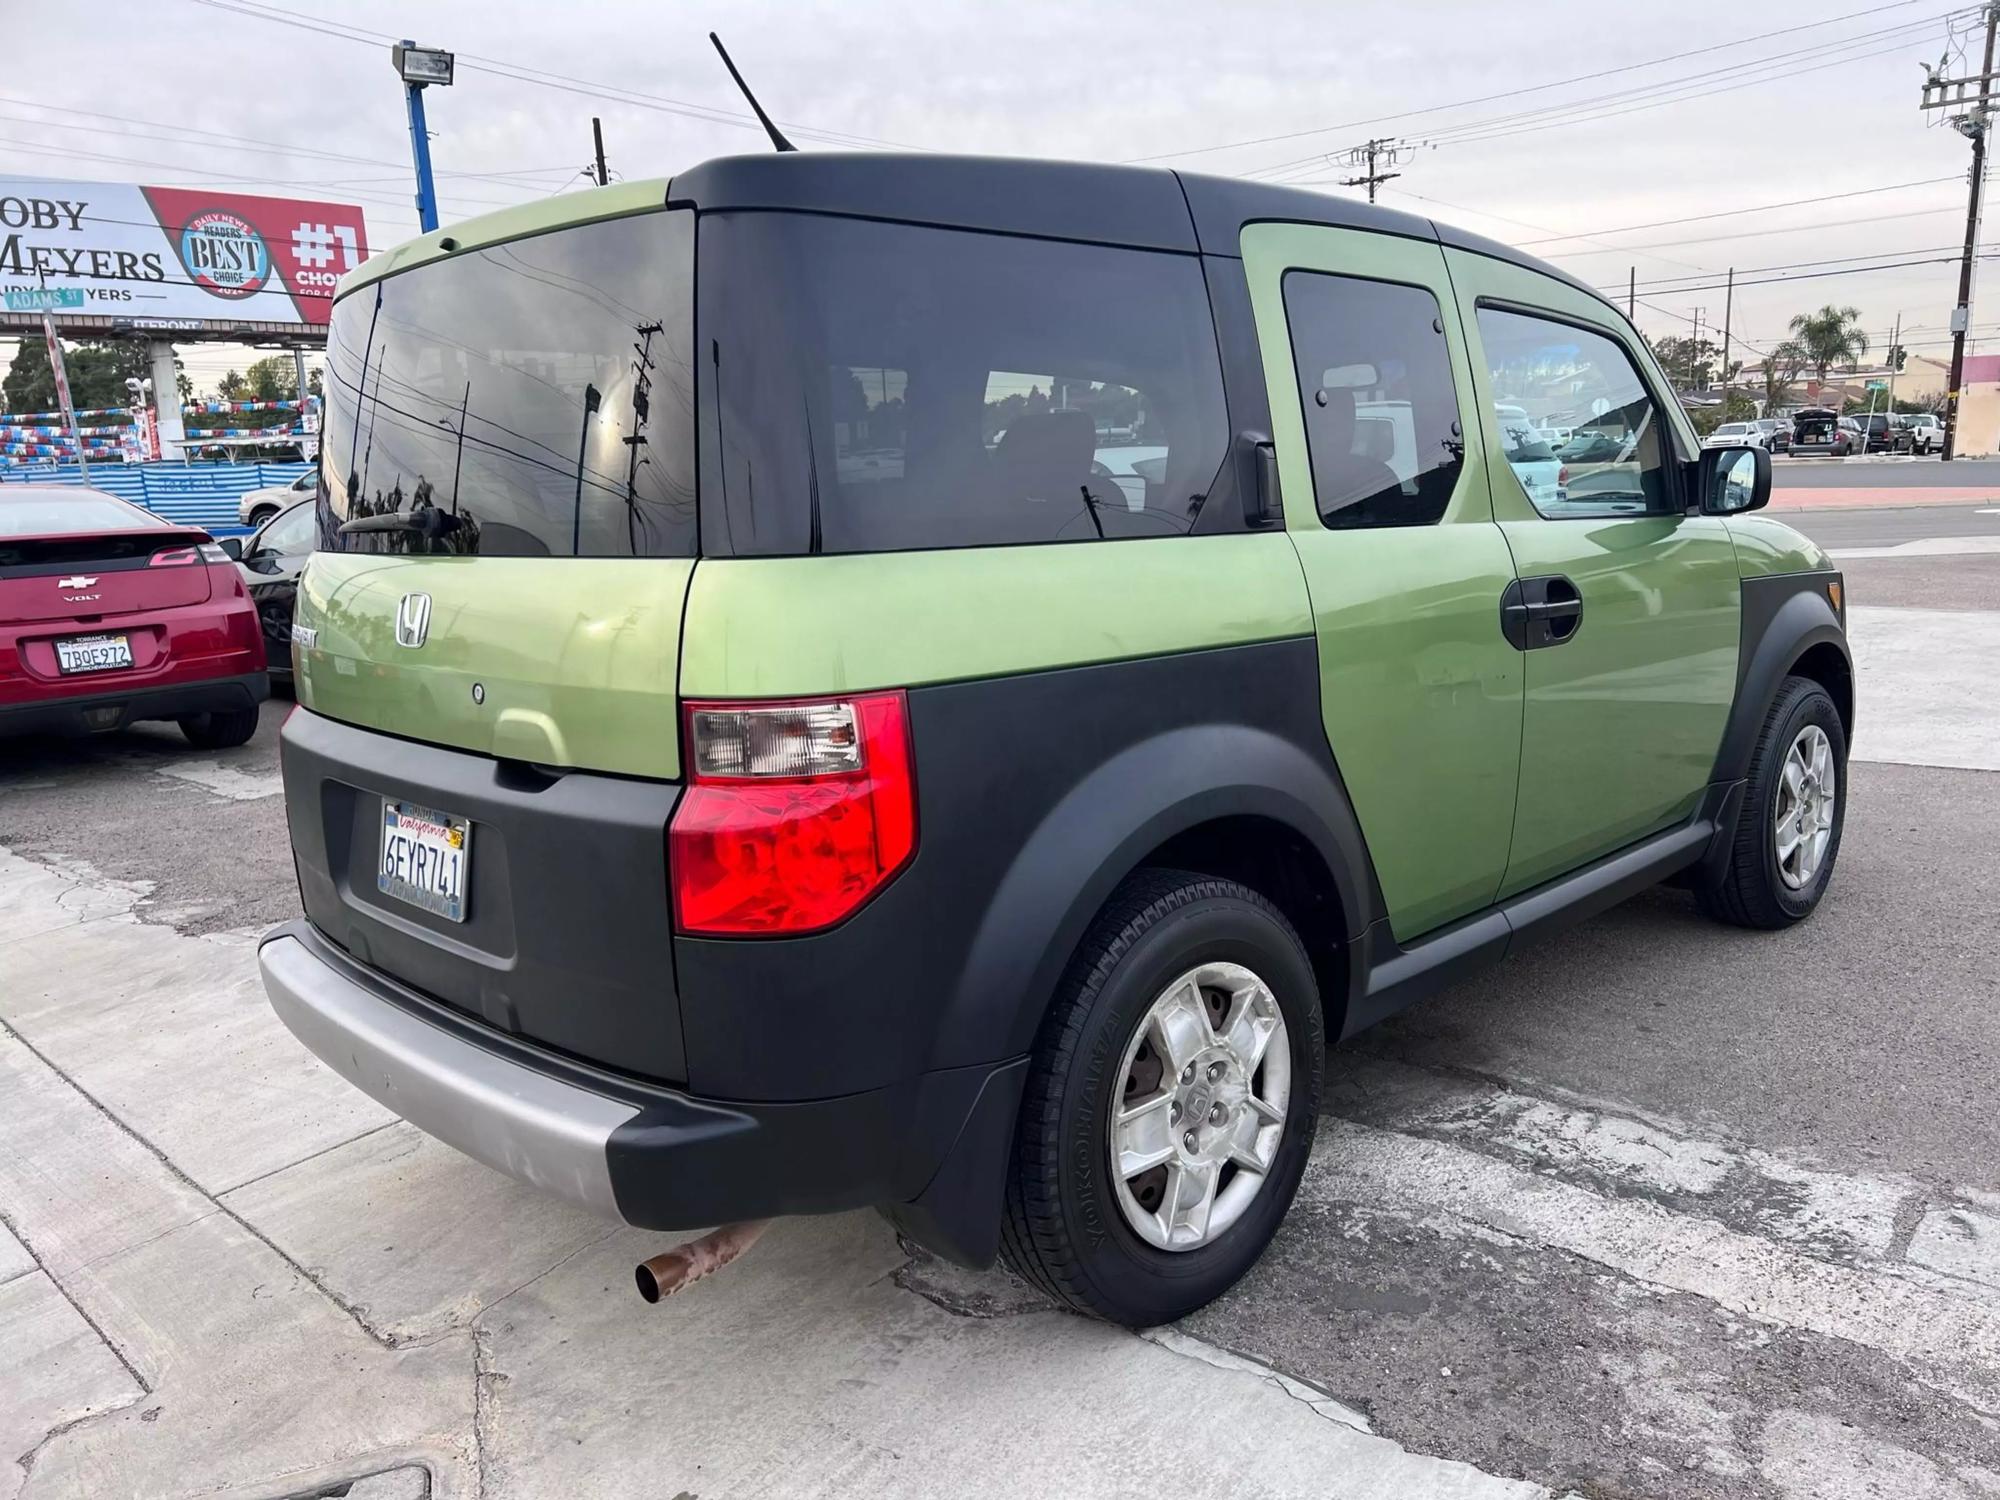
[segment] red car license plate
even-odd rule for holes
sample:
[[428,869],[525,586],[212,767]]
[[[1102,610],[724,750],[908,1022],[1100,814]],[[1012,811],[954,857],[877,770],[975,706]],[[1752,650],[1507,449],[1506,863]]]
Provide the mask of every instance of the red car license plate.
[[64,674],[79,674],[131,667],[133,660],[129,639],[124,635],[98,635],[61,640],[55,643],[59,669]]

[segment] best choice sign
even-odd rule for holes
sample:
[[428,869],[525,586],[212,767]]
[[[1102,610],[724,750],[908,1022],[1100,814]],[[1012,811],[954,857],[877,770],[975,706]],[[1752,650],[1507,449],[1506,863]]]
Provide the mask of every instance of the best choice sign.
[[[325,325],[337,279],[369,255],[362,211],[357,206],[186,189],[0,177],[0,287],[15,312],[15,293],[50,291],[81,294],[80,311],[136,320],[188,320]],[[34,306],[75,307],[66,301]]]

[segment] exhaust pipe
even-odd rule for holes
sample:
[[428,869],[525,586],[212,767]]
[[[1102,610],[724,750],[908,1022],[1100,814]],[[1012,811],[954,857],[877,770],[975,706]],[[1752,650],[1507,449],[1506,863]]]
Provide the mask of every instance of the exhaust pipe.
[[756,1220],[726,1225],[639,1264],[634,1272],[638,1291],[647,1303],[656,1303],[728,1265],[755,1244],[772,1221]]

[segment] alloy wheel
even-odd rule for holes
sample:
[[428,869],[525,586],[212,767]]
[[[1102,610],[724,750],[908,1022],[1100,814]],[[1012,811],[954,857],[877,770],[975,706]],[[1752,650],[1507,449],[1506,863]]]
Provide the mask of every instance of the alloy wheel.
[[1256,973],[1232,962],[1203,963],[1175,979],[1154,999],[1125,1051],[1111,1105],[1110,1152],[1118,1202],[1127,1224],[1157,1250],[1188,1251],[1212,1242],[1233,1224],[1262,1190],[1283,1138],[1293,1080],[1287,1026],[1275,994]]

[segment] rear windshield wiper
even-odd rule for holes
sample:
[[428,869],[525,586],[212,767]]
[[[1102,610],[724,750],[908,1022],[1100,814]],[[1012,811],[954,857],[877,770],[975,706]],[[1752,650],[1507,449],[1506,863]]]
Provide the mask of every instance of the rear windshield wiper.
[[457,517],[448,512],[428,507],[420,510],[358,517],[342,523],[338,530],[341,535],[399,532],[417,534],[436,542],[459,528],[460,523]]

